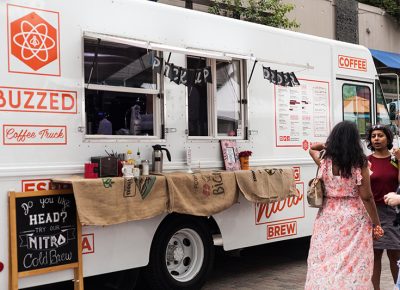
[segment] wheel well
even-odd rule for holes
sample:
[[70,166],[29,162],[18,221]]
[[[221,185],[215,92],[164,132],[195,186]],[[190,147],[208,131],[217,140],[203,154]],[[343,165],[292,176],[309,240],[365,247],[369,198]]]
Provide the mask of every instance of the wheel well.
[[172,220],[180,220],[187,219],[194,220],[194,221],[202,223],[207,226],[211,235],[220,234],[220,230],[215,220],[212,216],[208,217],[202,216],[197,216],[184,214],[176,213],[172,213],[168,215],[167,215],[159,225],[155,233],[155,235],[157,235],[161,228]]

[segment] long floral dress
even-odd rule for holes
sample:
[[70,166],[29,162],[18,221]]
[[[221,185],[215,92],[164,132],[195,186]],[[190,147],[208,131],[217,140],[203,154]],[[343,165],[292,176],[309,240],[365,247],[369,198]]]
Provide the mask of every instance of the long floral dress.
[[316,218],[308,257],[308,268],[305,289],[310,290],[324,289],[359,290],[372,289],[371,279],[373,270],[373,254],[372,223],[358,194],[358,186],[362,181],[361,169],[352,169],[352,177],[346,179],[332,174],[332,161],[328,159],[322,159],[319,174],[323,179],[326,189],[326,196],[322,207],[319,211]]

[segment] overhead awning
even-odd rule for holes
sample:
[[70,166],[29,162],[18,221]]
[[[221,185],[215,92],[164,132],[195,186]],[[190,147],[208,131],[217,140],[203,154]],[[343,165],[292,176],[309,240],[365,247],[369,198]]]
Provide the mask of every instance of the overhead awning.
[[370,49],[370,51],[373,57],[382,63],[389,68],[396,69],[400,69],[400,54],[389,52],[378,50]]

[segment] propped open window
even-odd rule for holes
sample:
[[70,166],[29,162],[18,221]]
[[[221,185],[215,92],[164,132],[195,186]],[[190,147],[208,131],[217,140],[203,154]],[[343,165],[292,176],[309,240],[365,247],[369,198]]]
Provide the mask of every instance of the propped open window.
[[152,64],[155,57],[159,52],[135,45],[134,41],[131,45],[127,39],[121,39],[120,43],[115,36],[111,40],[84,36],[84,64],[85,86],[85,109],[86,135],[106,137],[108,135],[133,136],[146,136],[161,137],[161,108],[160,101],[161,97],[160,82],[161,76],[153,69]]
[[200,69],[206,66],[211,66],[213,83],[196,85],[192,87],[188,87],[188,126],[189,136],[194,138],[203,137],[223,138],[244,139],[245,117],[246,102],[244,84],[245,84],[243,71],[244,61],[235,59],[230,60],[208,59],[200,57],[187,56],[187,68],[194,70]]

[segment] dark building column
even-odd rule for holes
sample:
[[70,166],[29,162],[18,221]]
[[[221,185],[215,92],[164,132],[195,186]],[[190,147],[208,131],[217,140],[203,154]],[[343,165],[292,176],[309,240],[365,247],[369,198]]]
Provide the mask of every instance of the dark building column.
[[193,9],[193,1],[191,0],[185,0],[185,8],[189,9]]
[[357,44],[359,43],[358,26],[358,2],[354,0],[336,0],[336,39],[342,41]]

